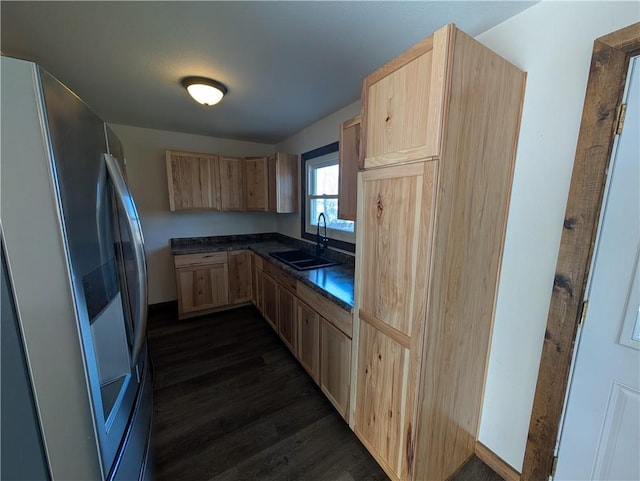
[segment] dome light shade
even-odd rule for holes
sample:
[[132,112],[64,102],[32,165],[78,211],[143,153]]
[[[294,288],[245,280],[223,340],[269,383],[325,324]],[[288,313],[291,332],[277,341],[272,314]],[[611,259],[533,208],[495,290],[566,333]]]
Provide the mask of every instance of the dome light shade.
[[220,102],[228,90],[222,83],[214,80],[202,77],[186,77],[181,82],[183,86],[194,99],[201,104],[207,106],[211,106]]

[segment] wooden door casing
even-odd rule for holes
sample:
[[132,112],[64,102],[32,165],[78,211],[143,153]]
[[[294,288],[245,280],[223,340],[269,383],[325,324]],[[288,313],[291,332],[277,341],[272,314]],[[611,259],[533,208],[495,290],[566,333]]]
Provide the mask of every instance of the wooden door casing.
[[623,94],[629,59],[640,53],[640,22],[597,39],[594,43],[584,104],[561,240],[547,324],[521,476],[522,481],[533,481],[547,478],[552,468],[554,451],[564,404],[578,323],[581,318],[582,304],[592,259],[607,173],[616,134],[617,114]]

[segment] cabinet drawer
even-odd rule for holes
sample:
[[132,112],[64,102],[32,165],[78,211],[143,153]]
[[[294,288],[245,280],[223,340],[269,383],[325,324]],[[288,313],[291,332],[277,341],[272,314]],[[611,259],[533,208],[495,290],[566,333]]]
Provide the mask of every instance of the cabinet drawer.
[[263,268],[263,259],[260,255],[256,254],[254,255],[255,263],[255,267],[262,270]]
[[299,299],[303,301],[311,307],[323,317],[334,325],[350,338],[352,337],[353,325],[352,313],[343,309],[329,300],[298,281],[297,284],[297,295]]
[[287,273],[277,266],[269,262],[264,262],[264,270],[282,286],[290,290],[295,294],[297,282],[295,278]]
[[227,251],[222,252],[213,252],[192,254],[180,255],[174,256],[174,261],[175,267],[181,267],[195,265],[210,264],[227,263]]

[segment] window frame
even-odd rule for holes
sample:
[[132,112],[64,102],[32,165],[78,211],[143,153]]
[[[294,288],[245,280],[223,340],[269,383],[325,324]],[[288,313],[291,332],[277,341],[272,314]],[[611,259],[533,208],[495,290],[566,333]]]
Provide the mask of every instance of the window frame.
[[[339,142],[335,142],[302,154],[301,157],[301,211],[301,238],[311,241],[315,243],[317,239],[316,232],[316,225],[311,223],[309,216],[310,203],[309,203],[307,166],[309,161],[335,153],[339,153]],[[355,252],[355,229],[357,228],[354,223],[354,233],[335,229],[327,228],[328,246],[349,252]],[[333,163],[331,159],[327,159],[321,162]],[[335,196],[326,196],[332,198]],[[338,162],[339,164],[339,159],[337,155]]]

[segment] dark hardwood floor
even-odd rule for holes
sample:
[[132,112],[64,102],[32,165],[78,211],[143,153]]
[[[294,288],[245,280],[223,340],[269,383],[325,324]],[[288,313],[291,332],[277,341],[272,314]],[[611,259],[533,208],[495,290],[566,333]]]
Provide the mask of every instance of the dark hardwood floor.
[[[333,481],[388,480],[386,476],[312,380],[253,306],[178,322],[176,310],[171,306],[151,311],[148,334],[150,350],[155,370],[154,393],[154,441],[155,479],[178,481],[249,481]],[[502,479],[476,458],[472,458],[453,481],[498,481]]]

